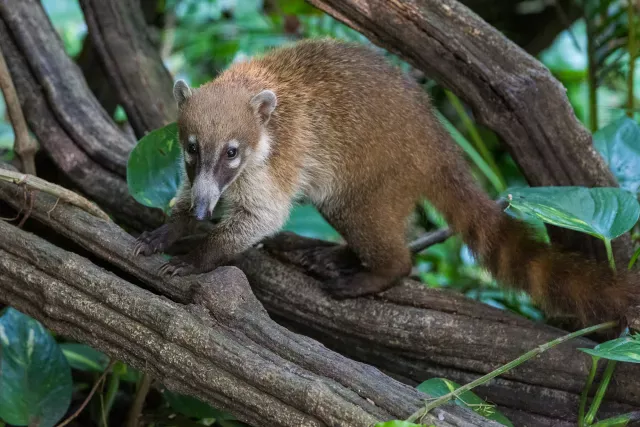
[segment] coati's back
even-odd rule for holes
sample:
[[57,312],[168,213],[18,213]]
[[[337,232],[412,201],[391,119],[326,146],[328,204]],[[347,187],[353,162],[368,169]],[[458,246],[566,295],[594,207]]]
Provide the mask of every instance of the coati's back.
[[[200,111],[191,122],[196,124],[210,120],[221,123],[244,120],[242,114],[232,115],[233,110],[248,111],[250,96],[265,90],[274,92],[278,101],[265,128],[271,142],[266,160],[269,172],[242,188],[245,192],[264,191],[266,181],[276,183],[286,194],[297,189],[305,192],[325,217],[342,235],[369,270],[333,284],[333,295],[354,296],[383,291],[411,271],[411,258],[404,239],[405,220],[419,197],[424,196],[441,212],[454,231],[459,232],[477,257],[500,282],[526,291],[548,310],[577,315],[583,322],[622,316],[630,304],[640,304],[640,280],[637,273],[621,272],[615,277],[608,266],[558,251],[534,239],[528,227],[503,213],[475,183],[457,146],[432,113],[429,101],[421,88],[371,49],[360,45],[324,40],[313,40],[278,49],[262,57],[234,65],[193,95],[190,108]],[[244,175],[257,174],[248,170]]]
[[255,89],[270,88],[278,95],[278,106],[274,112],[271,129],[277,152],[281,152],[290,159],[297,151],[292,145],[304,148],[304,155],[313,167],[317,162],[318,175],[331,171],[330,181],[338,186],[346,180],[352,186],[360,182],[364,184],[373,179],[386,179],[400,175],[405,184],[411,184],[419,195],[424,186],[423,172],[432,171],[448,161],[458,159],[458,149],[439,135],[442,130],[431,113],[425,93],[418,85],[371,48],[358,44],[322,39],[303,41],[274,51],[244,63],[235,64],[216,80],[219,85],[231,81],[255,82]]

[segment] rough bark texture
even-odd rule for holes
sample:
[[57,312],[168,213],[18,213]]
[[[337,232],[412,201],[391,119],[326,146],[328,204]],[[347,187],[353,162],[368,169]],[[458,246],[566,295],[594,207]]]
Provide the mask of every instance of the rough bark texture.
[[[419,393],[371,368],[328,351],[319,344],[274,325],[248,289],[243,275],[233,268],[198,277],[198,281],[159,278],[155,273],[163,260],[160,256],[134,259],[130,255],[133,238],[112,223],[101,221],[62,203],[50,212],[56,201],[41,192],[35,198],[33,217],[67,239],[55,245],[5,224],[0,224],[0,300],[33,315],[58,331],[92,345],[154,375],[176,390],[195,394],[257,425],[339,425],[359,425],[376,417],[405,416],[418,407]],[[377,366],[401,381],[413,384],[436,375],[466,382],[525,352],[535,345],[563,334],[558,330],[535,324],[451,293],[428,290],[413,281],[378,297],[337,302],[319,292],[317,281],[295,267],[298,241],[276,240],[268,241],[269,253],[259,249],[250,250],[236,263],[246,272],[257,295],[273,317],[289,327],[322,340],[329,347]],[[430,7],[428,32],[415,29],[422,16],[414,10],[416,2],[385,2],[389,8],[372,12],[389,14],[403,4],[403,12],[387,23],[389,32],[401,27],[418,38],[405,45],[403,39],[384,33],[384,40],[410,49],[402,55],[419,63],[431,58],[433,67],[460,79],[443,80],[470,94],[468,100],[511,145],[522,137],[520,150],[543,158],[540,164],[533,159],[520,164],[524,171],[541,182],[548,169],[558,168],[554,181],[579,168],[583,185],[610,179],[597,156],[577,150],[589,137],[570,112],[563,93],[536,61],[507,45],[500,55],[496,46],[507,43],[465,9],[450,1],[421,3]],[[49,156],[74,185],[125,224],[136,229],[156,227],[162,216],[137,204],[128,195],[123,171],[132,142],[120,133],[91,94],[76,66],[65,56],[37,0],[6,0],[0,4],[0,42],[31,128]],[[498,404],[519,426],[575,425],[577,397],[587,374],[587,359],[574,347],[594,345],[585,339],[553,350],[479,389],[481,395]],[[620,365],[603,413],[615,413],[640,407],[637,367]],[[0,198],[19,208],[24,198],[13,184],[0,184]],[[447,407],[444,425],[467,425],[460,410]],[[548,117],[543,104],[565,118]],[[452,7],[453,17],[443,13],[442,5]],[[104,270],[69,250],[90,258]],[[170,298],[158,297],[138,285]],[[540,120],[552,120],[548,130]],[[343,7],[353,7],[353,2],[343,1]],[[489,39],[475,39],[484,33]]]
[[[152,375],[172,390],[197,396],[255,426],[369,426],[376,421],[407,417],[419,408],[425,395],[367,365],[350,360],[327,349],[315,340],[293,333],[273,322],[253,294],[243,273],[235,267],[227,267],[189,279],[172,279],[156,276],[157,269],[165,261],[161,255],[135,259],[131,255],[135,240],[113,223],[102,220],[46,194],[39,194],[34,203],[33,216],[82,246],[92,255],[110,263],[154,291],[172,297],[176,302],[149,292],[92,263],[88,259],[55,246],[39,237],[0,221],[0,300],[40,320],[57,332],[89,344]],[[424,421],[443,426],[498,426],[458,407],[452,406],[436,411]],[[18,185],[1,182],[2,199],[18,206],[22,199]]]
[[[569,185],[588,186],[618,186],[614,177],[592,143],[591,135],[577,119],[561,85],[542,64],[493,28],[465,6],[455,0],[306,0],[365,35],[373,42],[398,55],[466,101],[474,111],[476,120],[496,132],[503,141],[531,186]],[[568,230],[552,229],[551,238],[566,247],[606,260],[603,244],[594,238]],[[616,254],[623,262],[630,257],[630,238],[616,241]]]
[[[400,381],[413,385],[433,377],[445,377],[464,384],[515,358],[539,344],[549,341],[563,334],[560,330],[531,322],[450,292],[425,289],[423,285],[409,280],[402,286],[374,298],[364,298],[351,301],[336,301],[321,292],[318,281],[295,268],[297,256],[305,253],[291,248],[307,242],[297,236],[284,234],[265,243],[265,249],[249,250],[236,264],[247,276],[255,294],[275,320],[295,331],[319,340],[333,350],[379,368]],[[589,368],[589,357],[575,349],[582,347],[592,347],[594,342],[582,338],[554,349],[476,390],[511,416],[515,423],[527,421],[527,426],[570,425],[575,419],[579,396]],[[35,199],[31,217],[83,249],[96,263],[129,279],[132,283],[165,295],[180,304],[190,304],[194,281],[157,277],[156,272],[163,260],[160,256],[135,258],[130,255],[134,239],[114,224],[103,221],[75,207],[61,203],[51,211],[56,199],[40,192]],[[617,370],[602,413],[611,415],[640,408],[640,367],[622,364]],[[0,199],[8,202],[18,211],[25,198],[15,185],[0,182]],[[339,374],[346,381],[354,381],[350,375],[361,375],[347,367]],[[288,265],[273,257],[272,252],[291,261]],[[282,351],[287,347],[287,342],[279,341]],[[340,261],[341,254],[336,250],[336,264]],[[225,295],[220,301],[230,301]]]
[[532,2],[528,0],[461,0],[461,2],[475,12],[484,20],[492,26],[497,28],[507,37],[532,55],[536,54],[549,46],[558,34],[571,25],[581,14],[581,10],[574,0],[560,0],[552,2]]
[[162,62],[158,49],[148,36],[145,18],[139,1],[121,0],[81,0],[80,2],[89,30],[89,34],[113,89],[117,92],[118,98],[137,137],[142,137],[148,132],[174,121],[177,111],[171,91],[172,79]]
[[117,127],[92,95],[79,69],[66,54],[40,3],[35,0],[12,0],[0,2],[0,44],[12,75],[29,126],[38,139],[42,147],[60,170],[64,172],[76,188],[96,202],[123,223],[135,229],[161,224],[162,216],[159,212],[142,207],[129,195],[125,180],[128,155],[134,144]]

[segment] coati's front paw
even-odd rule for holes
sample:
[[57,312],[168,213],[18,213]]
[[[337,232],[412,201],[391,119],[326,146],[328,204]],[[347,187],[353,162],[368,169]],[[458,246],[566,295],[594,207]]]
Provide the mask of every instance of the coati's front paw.
[[183,276],[193,274],[195,269],[193,265],[184,260],[179,256],[175,256],[166,263],[161,266],[159,270],[159,275]]
[[174,235],[176,234],[172,228],[171,224],[165,224],[152,231],[146,231],[141,234],[136,241],[136,244],[133,250],[134,256],[142,255],[149,256],[158,252],[162,252],[172,245],[177,239]]
[[335,299],[341,300],[376,294],[385,291],[398,284],[400,279],[396,279],[388,277],[375,275],[368,272],[361,272],[353,275],[345,276],[341,276],[324,282],[323,289]]
[[197,257],[190,253],[183,255],[172,257],[169,261],[161,266],[158,273],[162,275],[183,276],[204,273],[214,270],[218,265],[217,263],[205,262],[200,261],[200,257]]

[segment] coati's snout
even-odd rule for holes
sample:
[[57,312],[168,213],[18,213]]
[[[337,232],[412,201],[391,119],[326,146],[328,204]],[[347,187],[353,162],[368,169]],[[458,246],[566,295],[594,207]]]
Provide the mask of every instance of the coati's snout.
[[194,170],[191,190],[193,215],[199,220],[210,219],[221,195],[238,176],[244,162],[240,143],[236,140],[232,140],[222,145],[220,150],[198,154],[197,137],[193,136],[194,145],[190,141],[185,153],[186,167]]

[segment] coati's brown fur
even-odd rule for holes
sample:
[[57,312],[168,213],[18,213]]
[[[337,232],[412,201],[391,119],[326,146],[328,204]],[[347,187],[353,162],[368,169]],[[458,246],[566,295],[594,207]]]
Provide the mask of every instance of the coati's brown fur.
[[[228,213],[203,246],[182,257],[175,257],[163,267],[163,272],[182,275],[208,271],[229,260],[263,238],[278,231],[285,221],[294,199],[299,193],[307,197],[346,241],[365,266],[361,272],[332,281],[329,288],[336,297],[350,297],[383,291],[410,273],[412,262],[405,240],[405,223],[417,200],[424,196],[437,208],[499,282],[526,291],[549,311],[576,315],[584,322],[620,317],[630,304],[640,304],[640,279],[637,273],[620,272],[614,277],[608,266],[557,250],[534,239],[526,225],[510,217],[475,184],[458,147],[433,114],[428,97],[419,86],[367,46],[328,40],[310,40],[274,50],[262,57],[232,65],[215,80],[193,91],[181,80],[173,89],[179,105],[179,136],[186,150],[199,151],[186,159],[185,166],[188,178],[169,223],[140,237],[136,252],[147,254],[164,250],[187,231],[193,222],[192,208],[200,218],[206,218],[222,190]],[[238,145],[241,161],[232,171],[232,147]]]

